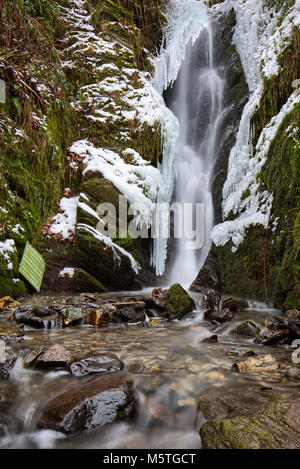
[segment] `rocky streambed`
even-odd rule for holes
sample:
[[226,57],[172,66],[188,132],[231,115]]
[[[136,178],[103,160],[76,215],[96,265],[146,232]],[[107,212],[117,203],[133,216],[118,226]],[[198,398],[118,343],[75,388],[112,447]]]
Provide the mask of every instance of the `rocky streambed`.
[[283,314],[262,304],[239,299],[221,298],[212,289],[202,294],[186,293],[178,284],[166,291],[157,289],[135,293],[32,296],[15,302],[9,297],[0,301],[0,447],[5,448],[282,448],[296,448],[300,446],[300,370],[292,343],[298,338],[299,314],[296,310]]

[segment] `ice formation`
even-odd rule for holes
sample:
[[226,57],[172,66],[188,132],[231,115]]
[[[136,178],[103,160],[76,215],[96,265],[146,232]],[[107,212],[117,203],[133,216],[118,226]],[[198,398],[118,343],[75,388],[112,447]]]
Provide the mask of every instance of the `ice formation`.
[[[295,4],[286,16],[278,29],[277,24],[280,13],[276,13],[274,9],[263,10],[261,0],[247,0],[243,2],[228,0],[226,6],[230,5],[235,9],[237,22],[234,38],[235,44],[240,55],[249,89],[251,93],[249,101],[244,109],[239,128],[236,143],[230,153],[227,178],[223,190],[223,214],[224,220],[231,212],[237,217],[231,221],[226,221],[214,227],[212,234],[212,239],[216,245],[224,245],[231,239],[233,243],[233,253],[243,240],[245,229],[252,224],[261,224],[266,227],[268,223],[272,200],[272,194],[258,192],[257,176],[265,162],[270,145],[284,117],[291,111],[298,100],[297,92],[293,93],[288,101],[262,132],[256,148],[252,149],[250,124],[252,116],[259,105],[263,89],[261,70],[267,76],[276,75],[279,71],[277,56],[291,38],[291,27],[299,25],[300,0],[296,0]],[[249,195],[244,199],[245,191],[249,191]]]

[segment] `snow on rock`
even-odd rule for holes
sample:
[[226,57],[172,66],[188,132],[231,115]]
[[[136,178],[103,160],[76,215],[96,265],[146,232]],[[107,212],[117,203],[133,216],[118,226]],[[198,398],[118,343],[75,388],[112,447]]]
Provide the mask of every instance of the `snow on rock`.
[[[82,140],[74,143],[70,149],[71,152],[83,157],[84,168],[83,175],[90,171],[95,172],[100,172],[104,178],[111,181],[120,192],[126,196],[134,211],[136,220],[138,226],[144,224],[149,228],[151,224],[152,203],[156,200],[159,187],[164,183],[160,171],[152,166],[146,161],[135,151],[131,149],[126,149],[123,153],[123,158],[119,155],[111,150],[100,148],[96,148],[93,144],[86,140]],[[130,154],[134,156],[134,164],[127,164],[124,160],[124,156]]]
[[66,240],[74,240],[76,220],[77,208],[79,197],[73,197],[69,198],[63,197],[59,204],[60,211],[57,215],[53,217],[53,220],[49,230],[51,234],[58,236],[59,239]]
[[64,268],[64,269],[59,272],[58,277],[61,278],[69,278],[69,279],[73,278],[76,270],[75,268],[67,267]]
[[131,266],[134,272],[138,274],[141,269],[140,264],[135,260],[133,256],[124,249],[113,242],[111,238],[104,235],[95,229],[88,225],[84,224],[77,224],[77,230],[86,232],[91,235],[96,239],[102,242],[109,248],[112,250],[115,261],[120,265],[121,261],[120,253],[122,254],[130,259]]
[[[240,55],[246,78],[251,93],[249,101],[244,109],[237,136],[236,145],[232,148],[229,158],[227,178],[223,188],[223,200],[222,207],[224,220],[231,213],[237,216],[234,220],[224,222],[214,227],[211,237],[215,245],[225,245],[231,238],[234,252],[243,239],[246,228],[252,224],[260,224],[267,227],[272,200],[272,195],[266,192],[260,193],[257,178],[266,160],[270,145],[276,134],[283,119],[293,108],[299,97],[297,92],[293,93],[278,115],[274,117],[262,132],[256,148],[252,149],[250,123],[253,115],[259,105],[263,90],[261,71],[263,65],[263,72],[267,77],[279,72],[275,51],[271,49],[277,46],[277,53],[286,45],[293,26],[298,25],[300,0],[297,0],[278,29],[277,24],[280,14],[269,8],[265,11],[260,0],[252,0],[238,1],[228,0],[227,7],[229,3],[236,11],[237,23],[234,38],[234,42]],[[247,190],[248,196],[244,197]]]

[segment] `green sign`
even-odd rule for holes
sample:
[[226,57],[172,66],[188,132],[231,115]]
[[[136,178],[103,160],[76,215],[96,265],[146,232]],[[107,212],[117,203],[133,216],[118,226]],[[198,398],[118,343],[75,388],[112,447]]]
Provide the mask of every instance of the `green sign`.
[[19,272],[24,276],[35,289],[39,292],[41,287],[45,271],[46,264],[42,256],[38,252],[35,248],[34,248],[27,242],[22,258],[19,268]]

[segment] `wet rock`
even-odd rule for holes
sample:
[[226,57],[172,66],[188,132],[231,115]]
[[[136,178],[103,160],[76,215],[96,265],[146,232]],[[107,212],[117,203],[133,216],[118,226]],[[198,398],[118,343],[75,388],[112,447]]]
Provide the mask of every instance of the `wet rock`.
[[270,354],[264,354],[266,355],[261,355],[257,357],[250,357],[244,360],[234,363],[233,368],[234,371],[239,373],[250,372],[262,371],[271,370],[276,370],[279,366],[275,358]]
[[235,315],[235,313],[229,309],[215,310],[209,309],[204,312],[204,318],[219,323],[223,323],[234,319]]
[[64,327],[65,326],[72,326],[77,325],[81,323],[85,316],[84,312],[83,312],[82,308],[78,308],[73,306],[69,306],[67,307],[62,309],[60,313],[62,317]]
[[69,434],[83,432],[87,432],[94,429],[103,427],[118,420],[122,420],[130,418],[133,412],[135,405],[135,397],[131,383],[124,378],[119,376],[108,376],[104,377],[94,377],[84,378],[65,387],[61,392],[48,402],[44,408],[38,423],[39,427],[48,428]]
[[88,290],[96,292],[107,292],[107,288],[97,279],[93,276],[84,270],[80,268],[78,269],[77,269],[72,279],[71,283],[71,287],[72,291],[82,292]]
[[159,327],[161,323],[160,323],[159,319],[155,318],[153,319],[149,322],[149,326],[152,327]]
[[92,293],[82,293],[81,292],[80,297],[83,297],[84,298],[95,302],[97,300],[96,296]]
[[0,310],[3,311],[20,306],[20,303],[16,301],[11,297],[10,296],[6,296],[1,298],[0,299]]
[[255,337],[260,333],[261,329],[256,323],[250,320],[249,321],[245,321],[240,324],[234,329],[233,328],[232,333],[244,336],[253,337]]
[[93,374],[101,374],[109,372],[114,372],[121,371],[124,367],[124,365],[115,354],[111,353],[102,353],[97,355],[90,355],[83,358],[79,360],[74,360],[68,363],[68,368],[73,375],[78,376],[83,376]]
[[166,290],[165,290],[161,288],[154,288],[152,291],[151,295],[151,299],[154,304],[155,307],[162,311],[166,309],[166,297],[165,299],[166,294]]
[[296,309],[292,309],[285,312],[284,317],[285,319],[300,320],[300,311]]
[[256,355],[256,353],[254,351],[250,350],[249,350],[232,349],[228,351],[228,354],[232,356],[240,357],[244,358],[257,356]]
[[85,315],[85,324],[92,325],[96,327],[102,327],[106,326],[112,322],[111,317],[109,313],[104,311],[100,308],[98,308],[98,309],[90,311],[88,311]]
[[43,347],[38,347],[36,348],[35,348],[28,353],[27,353],[23,359],[23,363],[24,367],[29,367],[33,365],[37,358],[41,356],[43,352]]
[[300,381],[300,368],[294,367],[287,369],[286,376],[292,381]]
[[5,340],[11,340],[9,339],[15,340],[19,340],[24,334],[23,328],[18,326],[11,323],[1,322],[0,325],[0,339]]
[[206,338],[201,341],[201,343],[217,343],[218,341],[218,337],[217,335],[213,335],[211,336]]
[[52,346],[42,353],[36,360],[35,365],[38,368],[58,368],[65,367],[72,358],[71,353],[62,346],[58,344]]
[[300,339],[300,320],[290,319],[286,319],[285,317],[273,316],[267,321],[267,327],[262,330],[260,335],[255,339],[255,343],[266,345],[275,345],[273,344],[282,345],[286,344],[290,345],[295,339]]
[[229,308],[231,310],[236,313],[237,312],[241,310],[245,309],[249,306],[248,305],[247,301],[238,299],[231,298],[227,298],[227,299],[222,300],[222,308],[225,309]]
[[140,301],[134,302],[136,301],[133,301],[129,302],[119,302],[115,304],[116,310],[118,312],[121,314],[122,318],[125,322],[140,322],[145,321],[146,317],[145,310],[145,303]]
[[219,310],[220,302],[221,302],[221,298],[220,294],[216,291],[212,289],[208,289],[204,294],[202,299],[202,303],[203,307],[207,310]]
[[9,377],[9,372],[13,367],[17,359],[17,354],[5,353],[3,357],[0,356],[0,378],[4,379],[8,379]]
[[190,312],[192,312],[195,307],[195,302],[182,287],[180,284],[173,284],[167,291],[165,296],[166,300],[166,311],[170,318],[182,319],[183,316]]
[[27,325],[35,328],[44,329],[51,329],[57,327],[61,327],[61,320],[57,312],[53,309],[38,307],[27,306],[18,308],[14,313],[14,316],[17,323]]
[[273,390],[263,391],[253,387],[244,389],[226,389],[226,393],[221,389],[211,389],[202,394],[199,401],[199,408],[208,422],[201,427],[200,432],[203,449],[275,449],[298,448],[300,439],[300,395]]

